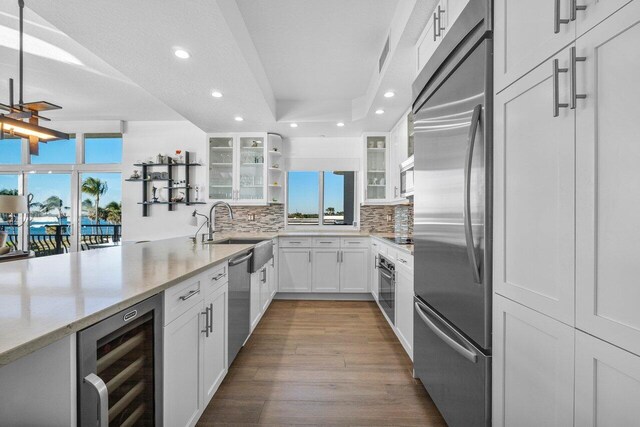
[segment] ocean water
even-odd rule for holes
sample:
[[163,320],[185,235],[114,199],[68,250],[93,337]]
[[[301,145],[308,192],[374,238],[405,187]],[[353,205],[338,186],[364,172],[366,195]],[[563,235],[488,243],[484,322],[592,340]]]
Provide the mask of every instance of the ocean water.
[[[101,220],[99,222],[100,227],[95,226],[95,221],[94,221],[87,217],[81,217],[81,234],[85,235],[90,234],[99,234],[108,235],[113,233],[113,225],[107,221]],[[47,226],[60,224],[65,225],[69,224],[68,218],[63,218],[59,223],[56,218],[47,217],[45,218],[35,218],[32,220],[30,229],[31,235],[47,235],[46,228]],[[8,225],[0,220],[0,230],[6,231],[10,234],[17,234],[17,227]],[[69,234],[68,228],[63,230],[63,234]]]

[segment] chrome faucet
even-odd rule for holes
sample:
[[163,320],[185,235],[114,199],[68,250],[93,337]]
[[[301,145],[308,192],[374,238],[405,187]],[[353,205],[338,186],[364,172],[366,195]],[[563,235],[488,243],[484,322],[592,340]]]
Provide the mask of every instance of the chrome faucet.
[[215,207],[222,205],[227,207],[229,214],[229,219],[233,221],[233,211],[231,207],[227,202],[219,201],[214,203],[210,209],[208,221],[209,228],[208,231],[208,237],[207,241],[214,241],[213,237],[215,232]]

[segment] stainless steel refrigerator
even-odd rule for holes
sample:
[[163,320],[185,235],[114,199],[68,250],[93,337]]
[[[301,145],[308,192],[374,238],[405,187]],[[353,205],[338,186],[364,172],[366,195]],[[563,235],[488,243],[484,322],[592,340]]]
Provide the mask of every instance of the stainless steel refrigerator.
[[491,421],[491,250],[492,226],[492,71],[491,2],[486,0],[471,0],[459,18],[450,29],[414,84],[415,167],[414,224],[415,255],[414,284],[414,371],[451,427],[488,426]]

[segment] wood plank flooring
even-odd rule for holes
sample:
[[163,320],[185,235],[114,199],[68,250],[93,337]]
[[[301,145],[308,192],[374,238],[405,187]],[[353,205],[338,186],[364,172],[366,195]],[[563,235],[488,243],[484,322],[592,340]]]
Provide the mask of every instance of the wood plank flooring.
[[324,301],[294,301],[274,300],[253,334],[232,365],[227,376],[199,421],[199,426],[248,425],[274,425],[433,426],[447,426],[421,384],[412,378],[411,362],[401,345],[374,302]]

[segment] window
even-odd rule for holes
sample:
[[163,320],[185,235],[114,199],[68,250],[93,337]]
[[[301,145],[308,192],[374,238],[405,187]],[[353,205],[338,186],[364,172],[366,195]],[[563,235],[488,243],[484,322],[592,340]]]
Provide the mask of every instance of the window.
[[[6,242],[7,246],[17,246],[20,221],[20,216],[15,214],[0,212],[0,231],[6,231],[8,234]],[[0,195],[18,195],[19,187],[19,182],[20,176],[15,174],[0,174]]]
[[76,140],[75,135],[71,135],[69,140],[58,140],[45,143],[39,143],[39,155],[31,155],[31,164],[72,164],[76,163]]
[[71,173],[29,173],[27,180],[28,192],[35,195],[31,206],[31,223],[29,231],[30,236],[29,241],[31,249],[39,256],[53,255],[68,252],[71,246],[71,227],[70,223],[71,205]]
[[121,229],[121,203],[122,197],[120,173],[98,173],[92,172],[80,174],[80,193],[81,201],[80,222],[81,246],[83,250],[116,245],[120,241]]
[[334,226],[355,226],[355,171],[335,171],[313,172],[292,171],[288,172],[287,216],[287,226],[309,226],[313,227]]
[[119,164],[122,160],[122,136],[119,134],[85,134],[84,138],[85,142],[85,164]]
[[0,164],[21,164],[21,139],[17,138],[9,138],[5,135],[4,139],[0,140]]

